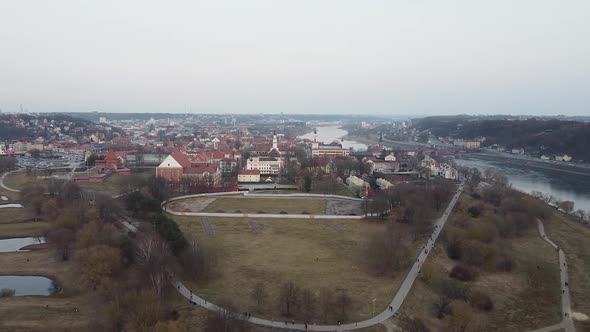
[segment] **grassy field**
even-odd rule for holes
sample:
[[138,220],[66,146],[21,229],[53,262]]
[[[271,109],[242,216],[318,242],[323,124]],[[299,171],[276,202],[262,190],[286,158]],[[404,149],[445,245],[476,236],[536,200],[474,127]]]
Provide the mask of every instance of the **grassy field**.
[[[576,312],[580,312],[590,316],[590,228],[584,225],[580,225],[574,218],[565,215],[559,212],[555,212],[552,219],[544,221],[546,235],[564,250],[568,264],[569,279],[569,284],[572,300],[572,310]],[[590,331],[590,322],[579,325],[578,331]]]
[[81,289],[77,288],[77,279],[75,270],[72,262],[56,262],[53,253],[49,250],[38,250],[29,252],[9,253],[1,253],[0,258],[1,273],[5,275],[41,275],[53,277],[64,287],[64,291],[57,295],[45,297],[41,296],[30,296],[5,298],[0,301],[0,331],[60,331],[83,330],[95,315],[96,311],[100,309],[94,306],[89,296],[83,294]]
[[0,225],[4,223],[12,223],[16,221],[23,220],[30,217],[33,217],[33,213],[28,210],[29,209],[23,208],[3,208],[5,209],[0,209]]
[[19,237],[36,236],[40,236],[44,234],[48,227],[48,223],[39,221],[40,222],[29,222],[7,223],[0,223],[0,239],[4,238]]
[[[494,309],[490,312],[476,312],[470,324],[471,330],[486,331],[522,331],[552,325],[560,321],[561,316],[560,303],[560,286],[558,257],[556,252],[540,238],[535,228],[532,228],[522,237],[511,239],[501,244],[504,248],[509,248],[516,266],[512,272],[481,272],[480,277],[474,281],[463,283],[473,290],[481,290],[490,295],[494,304]],[[439,320],[434,316],[433,305],[439,296],[433,287],[431,282],[418,279],[401,309],[402,313],[422,318],[434,331],[446,328],[449,317]],[[437,278],[449,279],[448,274],[456,263],[448,258],[443,243],[439,241],[439,246],[432,252],[422,270],[431,270]],[[457,226],[458,220],[466,218],[472,222],[488,222],[489,215],[493,213],[491,209],[477,219],[467,216],[464,211],[471,201],[468,196],[462,195],[459,206],[453,211],[446,228]],[[536,267],[543,267],[543,285],[534,290],[528,284],[528,273]]]
[[266,213],[279,213],[282,211],[289,213],[298,214],[305,212],[312,214],[321,214],[325,213],[325,209],[326,203],[325,199],[301,198],[254,198],[222,197],[218,198],[204,209],[205,212],[216,212],[220,211],[229,212],[234,212],[239,211],[247,213],[256,213],[259,211]]
[[29,184],[37,182],[41,183],[44,180],[37,180],[33,175],[27,175],[26,171],[15,172],[7,175],[4,181],[5,185],[10,188],[19,190]]
[[376,277],[368,274],[363,262],[363,249],[371,233],[384,231],[385,225],[363,221],[335,221],[331,226],[316,220],[260,219],[255,221],[262,229],[261,234],[255,234],[246,220],[233,218],[208,218],[215,231],[215,235],[209,236],[205,234],[199,218],[191,217],[175,217],[188,239],[207,249],[214,263],[214,271],[211,277],[206,281],[195,283],[188,282],[189,286],[206,299],[218,303],[230,301],[241,311],[254,311],[253,303],[249,295],[257,282],[263,283],[270,296],[262,311],[261,316],[272,319],[281,319],[277,297],[282,284],[288,281],[293,281],[300,287],[317,292],[324,287],[335,290],[344,289],[351,296],[353,304],[350,311],[350,321],[364,319],[372,316],[372,299],[376,299],[375,306],[376,311],[384,310],[398,288],[406,272],[400,272],[394,277]]

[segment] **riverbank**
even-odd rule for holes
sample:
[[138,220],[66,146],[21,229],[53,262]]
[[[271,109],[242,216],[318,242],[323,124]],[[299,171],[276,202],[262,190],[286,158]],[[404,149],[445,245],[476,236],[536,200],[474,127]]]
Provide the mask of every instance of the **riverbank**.
[[376,135],[370,135],[370,137],[363,136],[357,136],[348,134],[342,137],[342,138],[347,141],[354,141],[370,146],[374,146],[378,144],[378,136]]
[[554,171],[586,176],[590,176],[590,168],[578,165],[565,163],[550,163],[540,160],[515,158],[508,155],[506,156],[495,154],[493,155],[485,153],[471,153],[462,155],[461,158],[467,159],[471,158],[485,160],[493,161],[520,166],[523,167],[529,167],[544,170]]

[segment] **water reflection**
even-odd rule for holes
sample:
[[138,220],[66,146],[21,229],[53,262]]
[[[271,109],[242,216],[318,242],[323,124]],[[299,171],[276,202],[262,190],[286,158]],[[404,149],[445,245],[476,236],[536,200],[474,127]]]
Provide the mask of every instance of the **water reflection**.
[[461,166],[472,167],[478,168],[482,171],[488,168],[492,168],[505,175],[511,183],[514,188],[529,193],[533,191],[539,191],[553,196],[560,200],[568,200],[575,202],[575,210],[580,209],[590,211],[590,176],[586,176],[560,172],[553,170],[546,170],[534,169],[511,164],[505,164],[499,161],[492,161],[476,159],[455,159],[456,163]]
[[[338,127],[340,126],[320,126],[316,128],[317,132],[318,141],[328,144],[336,140],[341,143],[344,148],[352,148],[356,151],[362,151],[367,150],[367,145],[365,144],[354,141],[349,141],[347,140],[341,141],[342,137],[347,135],[349,133],[345,130]],[[313,132],[300,136],[298,138],[313,140],[314,136]]]
[[56,281],[46,277],[38,276],[0,276],[0,289],[6,288],[15,290],[14,296],[40,295],[45,296],[56,294],[62,291],[61,286]]
[[0,252],[28,251],[27,249],[20,250],[27,246],[45,243],[44,238],[40,237],[25,237],[23,238],[18,238],[0,239]]

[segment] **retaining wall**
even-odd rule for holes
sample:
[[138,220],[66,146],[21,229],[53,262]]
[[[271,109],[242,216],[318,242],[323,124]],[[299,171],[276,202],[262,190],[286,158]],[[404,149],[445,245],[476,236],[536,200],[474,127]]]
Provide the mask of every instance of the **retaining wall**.
[[273,218],[296,219],[340,219],[359,220],[368,217],[378,217],[382,215],[369,213],[365,215],[356,216],[346,215],[304,214],[272,214],[250,213],[226,213],[204,212],[182,212],[166,209],[168,203],[180,200],[203,197],[230,196],[235,196],[239,195],[246,196],[251,196],[257,198],[277,198],[290,197],[331,198],[358,201],[363,201],[363,199],[337,195],[323,194],[310,194],[306,193],[286,194],[254,194],[246,192],[223,192],[219,193],[206,193],[189,195],[176,197],[164,201],[160,204],[164,211],[173,215],[182,216],[218,217],[241,218]]

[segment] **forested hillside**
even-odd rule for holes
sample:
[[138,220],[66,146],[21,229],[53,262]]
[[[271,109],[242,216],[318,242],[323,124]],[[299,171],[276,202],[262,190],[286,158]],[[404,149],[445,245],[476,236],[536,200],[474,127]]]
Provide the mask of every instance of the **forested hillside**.
[[568,154],[578,160],[590,161],[590,122],[565,121],[556,119],[536,119],[518,120],[496,119],[484,119],[466,116],[454,116],[452,117],[429,117],[415,121],[415,126],[421,131],[429,129],[434,136],[469,139],[485,137],[484,146],[498,144],[507,148],[524,148],[528,153],[549,154]]

